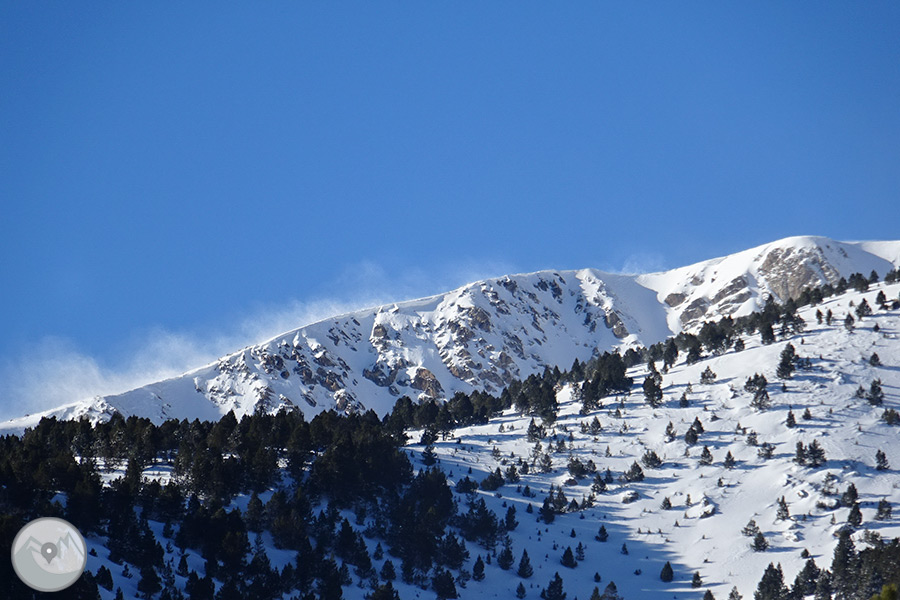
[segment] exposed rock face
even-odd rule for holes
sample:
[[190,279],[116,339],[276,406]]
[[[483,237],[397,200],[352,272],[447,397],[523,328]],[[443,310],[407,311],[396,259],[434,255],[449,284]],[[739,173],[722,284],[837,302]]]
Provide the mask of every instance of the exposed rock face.
[[606,314],[604,318],[604,322],[608,328],[612,329],[614,335],[619,339],[625,338],[629,333],[627,329],[619,316],[616,312],[613,311]]
[[671,307],[675,307],[683,303],[686,298],[686,295],[682,293],[671,293],[666,296],[664,301],[667,305]]
[[710,301],[705,298],[697,298],[688,305],[681,314],[680,317],[681,323],[686,326],[698,321],[705,316],[710,305]]
[[818,238],[790,239],[667,272],[632,276],[590,270],[534,273],[478,281],[438,296],[366,310],[312,324],[222,358],[216,363],[176,378],[103,399],[111,411],[158,401],[167,416],[196,415],[201,405],[206,419],[233,409],[237,415],[263,410],[295,407],[311,416],[323,410],[373,410],[384,415],[400,396],[442,399],[459,392],[481,390],[497,394],[515,378],[521,380],[548,367],[567,368],[576,359],[583,362],[599,352],[636,345],[648,346],[677,332],[697,328],[704,320],[750,313],[771,294],[782,300],[800,293],[805,286],[835,281],[854,272],[887,271],[900,257],[900,243],[878,243],[885,260],[860,247]]
[[840,275],[825,259],[824,254],[820,248],[813,249],[805,248],[796,249],[788,247],[773,249],[767,256],[759,268],[759,273],[764,276],[771,292],[779,301],[783,302],[792,297],[797,297],[804,288],[827,282],[832,284],[840,280]]
[[410,387],[421,391],[434,399],[443,397],[443,389],[440,383],[431,371],[425,368],[420,367],[416,371],[415,375],[410,383]]

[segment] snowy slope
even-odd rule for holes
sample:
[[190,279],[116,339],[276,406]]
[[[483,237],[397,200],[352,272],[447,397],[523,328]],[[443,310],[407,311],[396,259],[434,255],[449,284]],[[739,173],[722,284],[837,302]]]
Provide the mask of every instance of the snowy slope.
[[[900,310],[879,310],[874,300],[880,290],[890,299],[900,298],[900,284],[877,284],[864,293],[850,292],[799,312],[808,325],[804,333],[764,346],[756,335],[743,338],[747,348],[685,364],[683,355],[663,377],[664,405],[655,409],[646,405],[640,388],[647,371],[645,364],[629,370],[635,381],[631,394],[607,398],[599,410],[582,415],[574,385],[559,387],[560,417],[541,442],[542,452],[551,452],[553,472],[533,471],[493,492],[475,491],[501,519],[513,505],[519,525],[510,534],[515,561],[512,570],[499,569],[496,554],[470,541],[465,569],[470,573],[477,556],[492,556],[483,581],[456,582],[460,598],[511,598],[520,581],[526,587],[526,599],[536,599],[556,572],[561,575],[568,598],[588,598],[596,585],[602,591],[611,580],[625,600],[684,598],[699,600],[707,589],[723,600],[735,585],[746,600],[752,597],[767,563],[781,563],[789,586],[806,561],[800,554],[805,549],[821,568],[829,567],[838,529],[847,524],[849,508],[828,508],[852,482],[858,488],[863,521],[854,538],[858,549],[865,546],[866,529],[889,539],[900,535],[897,513],[900,500],[900,440],[897,427],[880,420],[884,408],[900,409]],[[487,424],[454,430],[453,437],[435,442],[438,465],[453,483],[467,476],[479,482],[495,470],[533,457],[534,445],[525,438],[530,418],[511,410]],[[551,484],[579,503],[591,493],[591,476],[573,482],[565,467],[571,457],[593,461],[600,472],[610,469],[615,479],[590,508],[559,515],[550,525],[536,519]],[[94,572],[102,565],[113,571],[114,585],[137,597],[136,580],[122,576],[122,566],[108,561],[105,538],[87,539],[97,554],[88,558],[88,569]],[[780,354],[789,342],[812,368],[795,372],[783,391],[775,372]],[[752,408],[742,383],[756,372],[768,378],[772,407],[762,412]],[[793,463],[797,441],[809,445],[814,439],[824,448],[827,461],[816,469]],[[626,484],[620,477],[649,448],[664,460],[659,469],[644,468],[645,480]],[[858,387],[880,378],[886,396],[881,407],[854,396]],[[753,518],[770,544],[766,552],[755,552],[741,530]],[[852,333],[843,327],[843,317],[865,298],[876,313],[857,322]],[[261,541],[272,564],[280,569],[294,559],[293,553],[275,548],[267,531]],[[398,580],[393,582],[401,598],[434,599],[434,592]],[[166,559],[178,563],[179,551],[163,533],[163,523],[150,522],[166,551]],[[748,441],[743,429],[775,447],[773,457],[765,461]],[[559,562],[566,548],[585,547],[584,559],[573,569]],[[413,431],[407,448],[417,468],[424,468],[419,432]],[[370,590],[356,579],[342,590],[347,600],[363,600]],[[705,427],[696,445],[688,446],[682,436],[696,417]],[[514,571],[524,549],[528,552],[535,574],[521,580]],[[874,521],[876,504],[883,498],[894,506],[894,519]],[[203,558],[192,549],[187,552],[189,567],[202,573]],[[892,469],[876,471],[875,452],[884,450]],[[667,560],[674,568],[674,581],[663,583],[658,575]],[[777,500],[784,496],[791,516],[785,520],[777,519]],[[597,417],[603,429],[594,436],[580,427]],[[815,310],[836,316],[831,326],[816,323]],[[359,532],[369,524],[347,511],[344,515]],[[698,462],[704,445],[710,449],[714,462],[705,466]],[[700,374],[708,367],[717,375],[712,383],[700,384]],[[829,473],[835,477],[834,494],[825,494],[824,483]],[[681,408],[678,401],[690,383],[690,406]],[[147,478],[167,478],[156,466],[144,471]],[[236,497],[230,507],[246,510],[247,496]],[[722,461],[729,450],[737,461],[733,469],[726,468]],[[606,543],[594,539],[602,524],[610,534]],[[667,442],[664,431],[673,422],[678,437]],[[377,573],[386,560],[397,558],[388,554],[372,562]],[[785,426],[788,409],[796,415],[797,427]],[[698,571],[704,584],[695,590],[689,580]],[[371,555],[381,539],[365,538]],[[467,496],[454,493],[464,512]],[[868,361],[877,352],[882,364],[876,367]],[[622,502],[632,492],[638,496],[632,503]],[[669,498],[672,509],[662,509],[663,498]],[[112,593],[101,590],[103,600],[112,600]],[[183,587],[185,578],[177,575],[176,583]],[[523,495],[527,485],[534,496]],[[801,418],[807,408],[811,419]]]
[[454,392],[480,390],[498,394],[512,379],[522,379],[549,366],[569,367],[575,359],[586,360],[596,353],[622,346],[655,344],[678,330],[695,328],[704,318],[751,313],[771,295],[782,301],[808,285],[832,282],[856,272],[883,274],[900,262],[900,242],[840,242],[818,237],[795,237],[667,272],[634,276],[608,273],[590,269],[522,274],[477,282],[435,297],[378,307],[321,321],[244,349],[181,376],[101,399],[74,399],[70,405],[0,425],[0,431],[19,431],[37,422],[41,416],[106,418],[114,411],[148,417],[158,423],[167,418],[215,419],[233,409],[238,416],[258,410],[298,409],[310,416],[327,409],[389,411],[398,397],[407,395],[415,399],[451,397]]
[[[900,494],[900,440],[897,428],[880,420],[884,409],[900,406],[900,310],[877,311],[849,332],[842,326],[843,317],[865,297],[872,306],[879,289],[894,300],[900,295],[900,284],[874,286],[864,294],[852,292],[800,312],[807,322],[806,332],[768,346],[760,345],[758,335],[745,340],[747,348],[687,365],[681,359],[663,378],[665,404],[656,410],[645,404],[640,386],[648,370],[643,365],[629,372],[636,384],[627,397],[607,398],[603,409],[583,416],[570,385],[559,390],[560,419],[542,444],[544,451],[564,439],[567,451],[552,453],[554,473],[523,475],[520,484],[502,486],[498,496],[478,491],[501,517],[505,511],[503,504],[516,506],[520,525],[511,535],[516,559],[526,548],[536,569],[527,596],[533,598],[558,570],[570,597],[587,598],[595,585],[593,573],[601,574],[600,590],[613,579],[624,598],[701,597],[706,588],[723,599],[735,585],[746,599],[751,597],[768,562],[782,563],[788,586],[803,566],[802,549],[807,549],[822,569],[830,565],[837,530],[846,524],[850,508],[825,509],[816,503],[832,504],[852,482],[858,490],[864,522],[855,537],[860,548],[865,527],[887,539],[900,536],[896,515]],[[494,468],[532,457],[533,445],[524,438],[530,418],[511,411],[487,425],[456,430],[454,439],[436,442],[441,467],[456,481],[466,475],[480,482]],[[570,486],[566,465],[571,456],[594,461],[600,471],[610,468],[616,479],[589,510],[559,516],[550,526],[535,519],[551,484],[564,489],[567,499],[580,501],[590,494],[590,476]],[[800,356],[811,358],[812,370],[796,372],[783,391],[775,373],[781,351],[790,342]],[[514,571],[493,570],[476,589],[479,597],[508,597],[519,581]],[[758,372],[768,377],[772,408],[761,412],[749,407],[751,395],[743,389],[744,380]],[[665,461],[660,469],[644,469],[645,481],[625,484],[619,476],[651,448]],[[825,449],[827,462],[817,469],[793,463],[797,441],[809,445],[814,439]],[[874,406],[854,395],[860,384],[868,388],[874,378],[881,379],[885,393],[884,406]],[[767,552],[755,552],[741,530],[753,518],[771,545]],[[564,549],[582,542],[587,548],[584,562],[572,570],[559,564]],[[774,458],[763,460],[739,427],[757,432],[759,443],[775,444]],[[706,429],[695,446],[688,446],[682,436],[696,417]],[[876,504],[883,498],[893,503],[895,519],[874,521]],[[816,324],[815,309],[839,316],[830,327]],[[792,516],[787,520],[776,519],[776,502],[783,495]],[[875,452],[882,449],[894,470],[876,471]],[[667,560],[675,570],[675,581],[666,585],[658,575]],[[603,431],[594,437],[580,428],[597,416]],[[826,475],[835,475],[837,496],[822,493]],[[700,384],[700,373],[709,366],[718,376],[712,384]],[[699,454],[708,445],[714,459],[710,466],[699,465]],[[680,408],[678,400],[688,384],[692,385],[689,408]],[[601,523],[611,534],[606,544],[593,539]],[[705,583],[700,590],[691,590],[690,577],[697,570]],[[664,432],[671,421],[679,437],[667,442]],[[729,450],[738,462],[731,470],[722,461]],[[785,424],[789,409],[796,415],[797,426],[789,429]],[[519,490],[527,484],[538,496],[525,499]],[[882,359],[881,367],[868,364],[873,351]],[[630,504],[622,501],[628,492],[636,492],[639,498]],[[664,497],[670,498],[671,510],[660,508]],[[808,407],[812,419],[800,417]],[[625,542],[630,554],[619,552]],[[532,503],[534,515],[524,511]]]

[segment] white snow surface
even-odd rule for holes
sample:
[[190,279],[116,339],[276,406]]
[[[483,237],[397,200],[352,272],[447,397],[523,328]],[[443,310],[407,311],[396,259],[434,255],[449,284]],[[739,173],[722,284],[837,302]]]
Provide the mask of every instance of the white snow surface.
[[119,394],[79,400],[65,406],[1,423],[0,433],[19,433],[43,417],[106,419],[114,412],[145,417],[159,423],[167,419],[217,419],[231,410],[237,415],[295,407],[310,417],[324,410],[373,410],[384,415],[403,394],[419,400],[450,398],[454,393],[481,390],[497,394],[510,382],[551,367],[568,368],[576,358],[583,361],[600,352],[636,345],[650,345],[680,331],[695,329],[704,320],[753,312],[771,295],[782,301],[806,285],[819,285],[856,273],[884,273],[900,263],[900,241],[868,242],[839,242],[821,237],[791,237],[728,256],[660,273],[637,275],[612,274],[592,269],[573,271],[543,271],[479,281],[437,296],[373,308],[327,319],[286,333],[179,376]]
[[[475,492],[502,519],[508,506],[515,506],[519,525],[510,535],[515,561],[509,572],[497,567],[495,548],[483,582],[456,583],[460,598],[511,598],[520,580],[533,600],[558,571],[568,598],[588,598],[596,585],[601,591],[612,580],[625,600],[684,598],[700,600],[707,588],[722,600],[735,585],[744,598],[751,598],[767,564],[780,562],[789,586],[805,562],[800,553],[806,548],[820,568],[829,568],[838,530],[847,524],[848,508],[827,509],[852,482],[857,487],[864,522],[853,536],[858,549],[864,548],[866,529],[888,539],[900,536],[897,508],[900,501],[900,441],[897,428],[880,419],[885,408],[900,409],[900,309],[879,310],[874,299],[880,290],[891,300],[900,297],[900,284],[876,284],[863,294],[853,291],[800,311],[807,324],[805,332],[761,346],[758,334],[744,338],[746,349],[708,357],[688,366],[683,355],[663,376],[664,404],[656,409],[646,404],[640,388],[648,370],[645,364],[628,370],[635,383],[629,394],[604,398],[601,409],[582,415],[576,387],[569,383],[558,388],[559,418],[541,444],[545,451],[564,440],[565,452],[552,451],[553,472],[523,474],[518,484],[507,483],[495,492]],[[443,469],[452,484],[467,475],[478,482],[494,470],[531,457],[534,445],[525,438],[530,417],[510,410],[487,424],[457,429],[449,439],[436,441],[437,468]],[[570,456],[593,461],[600,472],[610,468],[615,480],[590,509],[559,515],[549,526],[536,518],[550,485],[563,489],[567,498],[580,501],[590,494],[591,477],[572,482],[566,468]],[[114,585],[135,596],[137,579],[123,578],[121,566],[109,562],[104,538],[87,539],[97,556],[88,556],[88,569],[95,572],[103,564],[113,571]],[[811,362],[811,369],[796,371],[783,387],[775,372],[782,351],[788,343]],[[752,408],[743,382],[756,372],[767,376],[772,407],[764,412]],[[827,462],[816,469],[793,463],[797,441],[809,445],[814,439],[825,449]],[[644,468],[645,481],[627,484],[620,477],[649,448],[664,460],[660,469]],[[771,545],[766,552],[755,552],[741,530],[753,518]],[[880,378],[886,396],[881,407],[854,396],[860,384],[865,387]],[[852,333],[843,326],[843,317],[865,298],[875,313],[858,321]],[[275,548],[267,532],[261,542],[273,565],[280,569],[294,558],[293,553]],[[775,446],[774,457],[764,461],[747,441],[743,428]],[[434,591],[394,581],[401,598],[434,599]],[[574,549],[581,542],[586,556],[573,570],[562,566],[560,559],[567,546]],[[412,431],[407,449],[417,469],[423,469],[420,431]],[[529,554],[535,575],[523,581],[514,573],[523,549]],[[344,599],[362,600],[369,591],[354,574],[352,584],[343,588]],[[688,446],[682,436],[696,417],[705,427],[696,445]],[[876,504],[884,498],[894,506],[894,519],[874,521]],[[470,572],[477,556],[492,553],[474,543],[465,544],[470,556],[463,568]],[[597,417],[603,428],[597,436],[582,432],[581,425]],[[676,574],[672,583],[661,582],[658,574],[667,560]],[[147,469],[145,477],[165,480],[168,474],[164,464]],[[884,450],[892,469],[876,471],[875,452]],[[784,496],[791,518],[778,521],[775,504]],[[202,574],[203,560],[195,551],[188,551],[189,566]],[[836,476],[835,495],[826,494],[822,484],[829,473]],[[817,324],[815,311],[834,313],[833,325]],[[706,445],[715,459],[709,466],[699,465],[699,455]],[[700,374],[708,367],[717,375],[712,383],[700,384]],[[399,568],[399,560],[388,555],[372,562],[377,573],[388,558]],[[679,407],[679,398],[690,383],[689,408]],[[725,468],[722,461],[729,450],[737,461],[734,469]],[[594,538],[602,523],[610,537],[604,544]],[[348,512],[343,514],[361,532],[367,526]],[[233,500],[231,507],[246,510],[246,495]],[[664,433],[670,421],[678,436],[667,442]],[[797,417],[794,429],[784,425],[789,409]],[[692,573],[699,572],[704,586],[691,588]],[[163,546],[162,523],[150,522]],[[365,538],[371,554],[379,541],[387,548],[383,540]],[[177,549],[167,549],[166,559],[178,563]],[[880,356],[881,366],[869,364],[873,352]],[[521,493],[526,485],[535,493],[530,499]],[[634,492],[638,499],[628,504],[621,501]],[[101,589],[102,600],[111,600],[114,594]],[[672,509],[660,508],[665,497],[670,498]],[[465,496],[454,494],[465,512]],[[182,588],[186,578],[176,576],[176,584]],[[801,417],[808,408],[811,419]]]
[[[538,497],[525,499],[511,483],[497,490],[502,497],[478,491],[500,518],[506,513],[502,503],[515,506],[520,525],[511,535],[516,560],[526,548],[536,570],[527,597],[534,598],[558,571],[569,597],[587,598],[596,584],[602,590],[613,579],[623,598],[701,598],[706,589],[725,599],[733,586],[750,599],[768,563],[781,563],[788,587],[806,562],[800,553],[806,548],[821,569],[830,567],[837,531],[846,524],[850,508],[826,509],[816,503],[834,503],[852,482],[858,490],[864,522],[854,536],[858,549],[865,547],[865,528],[889,540],[900,535],[896,511],[900,496],[900,441],[896,428],[880,419],[885,408],[898,408],[900,396],[900,310],[877,310],[874,298],[880,289],[892,300],[900,296],[900,284],[878,285],[863,293],[851,292],[800,312],[807,322],[807,331],[764,347],[757,336],[745,339],[746,350],[713,356],[687,366],[683,357],[663,376],[664,406],[654,409],[645,403],[640,387],[647,373],[646,364],[628,371],[636,381],[630,395],[605,398],[602,410],[582,415],[571,384],[559,389],[560,419],[542,444],[545,451],[559,439],[566,440],[566,453],[552,453],[554,473],[524,475],[518,486],[528,485]],[[435,444],[440,467],[455,481],[467,475],[479,482],[496,468],[515,463],[511,456],[531,458],[533,447],[524,437],[530,418],[510,411],[488,424],[456,430],[454,438]],[[580,501],[590,494],[590,476],[571,486],[566,466],[572,456],[611,470],[616,480],[589,510],[558,516],[550,526],[535,519],[551,484],[562,487],[568,499]],[[484,584],[472,584],[461,596],[508,598],[520,579],[513,572],[490,568]],[[792,343],[798,355],[811,358],[811,370],[796,371],[783,390],[775,371],[783,348]],[[756,372],[766,376],[773,407],[762,412],[750,407],[751,394],[743,390],[744,381]],[[644,482],[626,484],[620,476],[650,448],[664,460],[661,469],[644,468]],[[798,440],[808,446],[814,439],[824,448],[828,462],[816,469],[793,463]],[[880,378],[885,394],[884,406],[874,406],[854,396],[857,388]],[[865,297],[876,313],[859,321],[852,333],[843,328],[843,316]],[[741,530],[753,518],[770,543],[769,551],[755,552]],[[559,564],[564,550],[581,542],[587,548],[585,560],[572,570]],[[763,460],[738,427],[757,432],[759,443],[775,444],[774,458]],[[688,446],[682,437],[695,418],[700,418],[705,430],[696,445]],[[877,503],[886,498],[895,508],[892,520],[874,521]],[[598,417],[603,430],[597,437],[582,432],[580,425]],[[837,318],[830,327],[816,323],[815,310],[832,311]],[[658,575],[667,560],[675,570],[675,582],[663,584]],[[776,503],[783,495],[791,512],[789,520],[776,519]],[[875,452],[882,449],[893,469],[876,471]],[[827,474],[836,476],[835,495],[824,495],[823,484]],[[700,373],[709,366],[718,375],[712,384],[700,384]],[[698,456],[706,445],[715,459],[711,465],[701,467]],[[611,535],[605,544],[593,539],[602,523]],[[678,400],[690,383],[690,408],[680,408]],[[705,585],[692,590],[691,576],[698,570]],[[664,432],[671,421],[679,436],[667,442]],[[726,468],[722,461],[729,450],[737,461],[733,469]],[[792,409],[798,426],[789,429],[785,424],[788,411]],[[881,357],[881,367],[868,364],[873,351]],[[639,500],[623,504],[625,494],[636,491]],[[670,498],[671,510],[660,508],[664,497]],[[470,544],[471,558],[483,550]],[[629,555],[619,553],[623,542],[628,545]],[[592,580],[595,571],[603,578],[599,585]],[[497,447],[501,460],[494,459],[493,448]],[[524,511],[531,502],[535,514]],[[801,418],[807,408],[812,419]]]

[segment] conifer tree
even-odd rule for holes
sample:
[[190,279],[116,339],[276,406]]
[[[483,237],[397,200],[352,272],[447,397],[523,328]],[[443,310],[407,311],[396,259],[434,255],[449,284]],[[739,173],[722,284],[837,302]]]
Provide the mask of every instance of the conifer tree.
[[390,581],[386,582],[386,583],[376,586],[370,595],[366,596],[367,600],[400,600],[399,594]]
[[876,470],[882,471],[889,470],[890,466],[887,458],[884,452],[880,449],[876,451]]
[[516,590],[516,597],[520,600],[526,597],[526,589],[523,584],[522,582],[519,582],[517,587]]
[[723,462],[724,467],[728,469],[732,469],[736,466],[736,461],[730,450],[727,453]]
[[858,502],[854,502],[849,513],[848,518],[848,524],[854,527],[859,527],[862,522],[862,516],[859,504]]
[[551,580],[547,587],[541,591],[540,596],[544,600],[565,600],[566,594],[563,589],[563,581],[558,572],[557,572]]
[[509,537],[506,537],[504,541],[504,546],[500,553],[497,556],[497,563],[500,568],[504,570],[509,570],[514,562],[514,556],[512,550],[512,546]]
[[435,571],[435,574],[432,579],[432,588],[436,593],[438,600],[448,600],[458,598],[458,593],[456,589],[453,576],[449,571],[440,568]]
[[711,591],[707,589],[704,594],[703,599],[704,600],[715,600],[715,598]]
[[796,426],[796,422],[794,414],[791,409],[789,411],[786,419],[786,423],[785,423],[788,428],[793,428]]
[[788,520],[790,517],[790,513],[784,495],[778,501],[777,505],[776,518],[779,520]]
[[850,507],[857,501],[858,497],[858,492],[854,484],[851,482],[843,494],[841,498],[841,505],[845,507]]
[[892,508],[890,502],[883,497],[879,502],[876,512],[875,519],[878,520],[889,520],[892,515]]
[[573,552],[569,545],[564,552],[561,559],[561,564],[568,568],[575,568],[577,565]]
[[663,567],[660,574],[660,580],[664,582],[671,582],[674,577],[674,573],[672,568],[670,562],[667,561]]
[[600,597],[600,600],[622,600],[621,596],[618,593],[615,583],[612,580],[606,587],[603,593]]
[[713,457],[708,447],[709,446],[704,446],[702,451],[700,455],[699,461],[701,465],[710,465],[713,461]]
[[826,463],[827,458],[824,450],[820,445],[817,440],[813,440],[807,448],[806,455],[807,465],[813,468],[817,468]]
[[480,555],[478,555],[472,569],[472,576],[473,580],[478,581],[482,581],[485,577],[485,568],[484,563]]
[[761,531],[754,519],[750,519],[747,524],[742,530],[742,534],[748,537],[753,537]]
[[755,535],[753,542],[751,546],[754,551],[758,552],[762,552],[768,550],[769,544],[762,532],[758,531]]
[[625,480],[629,482],[638,482],[643,481],[644,477],[643,471],[636,461],[635,461],[629,469],[624,475]]
[[677,435],[674,426],[670,420],[667,426],[665,432],[666,441],[670,442],[674,440]]
[[784,582],[783,572],[780,564],[776,567],[771,562],[765,571],[754,595],[754,600],[787,600],[788,596],[788,590]]
[[600,542],[606,542],[608,538],[608,533],[604,525],[601,525],[598,531],[598,533],[595,537],[596,540]]
[[780,355],[780,360],[775,374],[781,379],[791,379],[795,368],[795,362],[797,358],[793,344],[787,344]]
[[699,571],[693,573],[691,584],[691,588],[698,588],[702,586],[702,579],[700,575]]
[[533,570],[528,555],[527,550],[523,550],[523,552],[517,568],[517,575],[521,578],[526,579],[532,576]]
[[727,600],[742,600],[743,598],[741,594],[739,592],[736,586],[733,586],[730,592]]
[[882,383],[880,379],[874,379],[870,385],[870,388],[866,395],[866,398],[870,404],[877,406],[883,404],[884,394],[882,387]]

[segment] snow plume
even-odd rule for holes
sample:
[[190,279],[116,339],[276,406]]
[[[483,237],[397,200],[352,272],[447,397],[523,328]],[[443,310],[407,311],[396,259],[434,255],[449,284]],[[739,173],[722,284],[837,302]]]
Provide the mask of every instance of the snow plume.
[[47,337],[20,350],[15,357],[0,363],[0,376],[4,383],[0,390],[0,420],[38,412],[89,398],[121,393],[157,381],[177,376],[213,361],[240,348],[265,341],[285,332],[331,317],[389,303],[435,294],[485,277],[486,272],[494,276],[507,272],[509,266],[494,262],[465,263],[443,270],[448,276],[439,279],[435,274],[415,269],[396,274],[373,262],[365,262],[347,267],[325,287],[330,296],[268,304],[261,303],[251,309],[249,317],[223,324],[209,331],[173,331],[158,327],[123,334],[124,340],[104,357],[85,352],[75,341],[58,337]]
[[632,275],[639,274],[658,272],[662,271],[666,269],[666,264],[663,256],[655,253],[638,253],[630,255],[626,258],[622,267],[615,272]]

